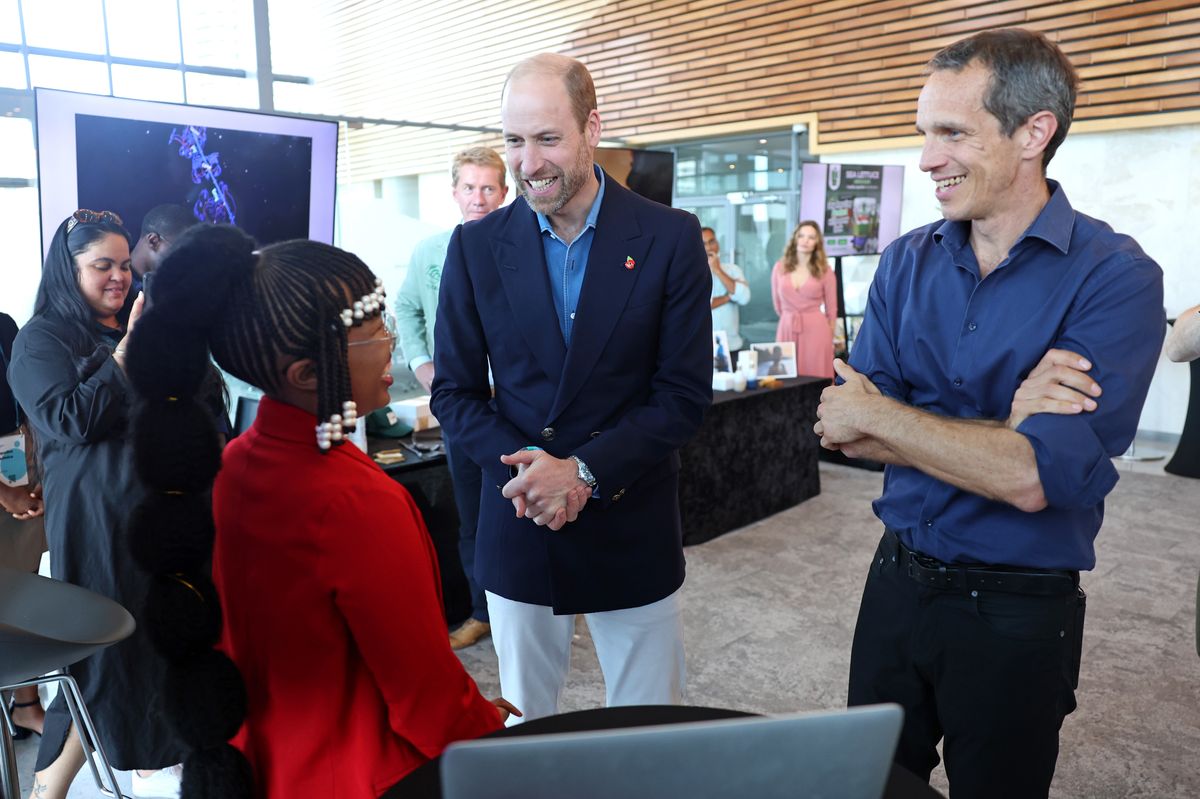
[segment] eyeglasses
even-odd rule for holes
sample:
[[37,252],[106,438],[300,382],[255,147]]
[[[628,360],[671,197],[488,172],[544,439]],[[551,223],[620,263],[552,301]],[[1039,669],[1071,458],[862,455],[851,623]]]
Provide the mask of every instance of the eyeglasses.
[[386,312],[381,314],[383,322],[386,338],[378,337],[360,341],[352,341],[347,343],[348,347],[367,345],[387,340],[389,344],[390,349],[394,350],[398,336],[397,319],[391,314]]
[[67,226],[66,231],[69,235],[78,224],[96,224],[108,222],[123,226],[123,222],[120,216],[114,212],[108,211],[95,211],[87,209],[80,209],[75,211],[67,221]]

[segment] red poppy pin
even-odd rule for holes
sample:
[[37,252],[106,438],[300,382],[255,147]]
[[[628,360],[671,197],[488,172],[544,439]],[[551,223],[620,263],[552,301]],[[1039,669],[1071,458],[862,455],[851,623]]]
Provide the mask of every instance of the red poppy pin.
[[631,256],[627,256],[626,260],[624,265],[627,270],[632,270],[635,266],[635,261]]

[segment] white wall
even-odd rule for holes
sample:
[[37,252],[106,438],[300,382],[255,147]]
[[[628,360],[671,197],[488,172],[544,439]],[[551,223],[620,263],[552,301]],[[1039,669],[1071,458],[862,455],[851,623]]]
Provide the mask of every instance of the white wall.
[[0,189],[0,218],[5,219],[6,239],[6,255],[0,271],[3,287],[0,291],[0,311],[9,314],[19,326],[23,326],[31,316],[42,267],[38,196],[36,187]]
[[[413,248],[423,239],[436,233],[453,228],[461,222],[461,211],[452,196],[449,170],[431,173],[338,185],[336,245],[361,257],[384,282],[389,296],[395,296],[406,274]],[[515,195],[511,186],[505,203],[511,202]]]
[[[1131,235],[1164,270],[1165,304],[1169,318],[1200,301],[1200,276],[1193,264],[1200,241],[1200,124],[1118,132],[1070,134],[1048,167],[1048,176],[1060,182],[1075,209],[1109,223],[1117,231]],[[918,169],[920,149],[904,148],[823,157],[824,162],[901,165],[906,168],[901,228],[906,231],[940,218],[929,177]],[[1139,426],[1141,430],[1178,434],[1185,419],[1189,388],[1188,366],[1171,363],[1161,356]],[[871,276],[877,259],[846,259],[847,307],[854,311]]]
[[[414,178],[391,178],[382,180],[339,185],[337,203],[337,223],[335,243],[340,247],[356,254],[383,280],[389,297],[394,297],[403,281],[413,248],[418,242],[449,225],[428,221],[418,193],[418,180]],[[445,203],[454,208],[447,195]]]

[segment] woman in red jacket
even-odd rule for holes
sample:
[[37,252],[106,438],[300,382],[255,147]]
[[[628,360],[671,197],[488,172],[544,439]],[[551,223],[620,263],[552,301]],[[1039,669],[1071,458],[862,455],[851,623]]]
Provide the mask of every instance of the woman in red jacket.
[[[131,378],[143,396],[147,428],[158,429],[157,414],[185,432],[172,438],[172,452],[156,461],[149,434],[140,443],[139,467],[163,508],[141,508],[136,518],[157,520],[159,533],[135,525],[132,542],[139,562],[162,575],[161,608],[175,602],[184,608],[176,617],[160,619],[156,638],[177,669],[180,690],[167,709],[194,749],[184,765],[183,795],[243,795],[230,786],[252,774],[259,795],[279,799],[302,796],[376,797],[454,740],[476,737],[500,728],[512,706],[483,698],[449,646],[442,614],[435,554],[421,517],[408,493],[346,439],[361,415],[387,404],[394,333],[385,313],[381,285],[356,256],[312,241],[291,241],[255,250],[251,240],[235,228],[202,226],[180,239],[156,274],[152,306],[130,347]],[[215,537],[211,572],[225,620],[219,646],[236,667],[189,634],[215,602],[202,567],[168,551],[188,549],[189,534],[165,519],[180,496],[204,491],[195,473],[213,474],[203,454],[187,458],[177,449],[202,436],[188,435],[191,377],[179,374],[181,360],[205,360],[206,350],[191,343],[196,338],[207,344],[220,367],[265,391],[253,428],[226,447],[211,495]],[[245,759],[220,743],[236,729],[233,742]],[[244,706],[239,705],[238,673],[244,686]]]

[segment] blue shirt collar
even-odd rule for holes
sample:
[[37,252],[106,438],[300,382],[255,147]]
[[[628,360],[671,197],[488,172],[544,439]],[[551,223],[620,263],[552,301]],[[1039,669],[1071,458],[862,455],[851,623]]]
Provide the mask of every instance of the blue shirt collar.
[[[580,236],[586,230],[595,228],[598,216],[605,191],[605,176],[603,170],[593,163],[593,169],[599,181],[599,189],[587,216],[583,228],[580,232]],[[540,212],[535,212],[541,233],[549,232],[554,235],[548,217]]]
[[[1028,229],[1023,233],[1013,245],[1013,250],[1025,239],[1031,237],[1041,239],[1066,255],[1069,251],[1070,240],[1074,225],[1074,211],[1060,185],[1057,181],[1047,179],[1047,185],[1050,190],[1050,198]],[[952,250],[958,250],[967,245],[970,233],[970,222],[946,220],[934,231],[933,236],[935,241]]]

